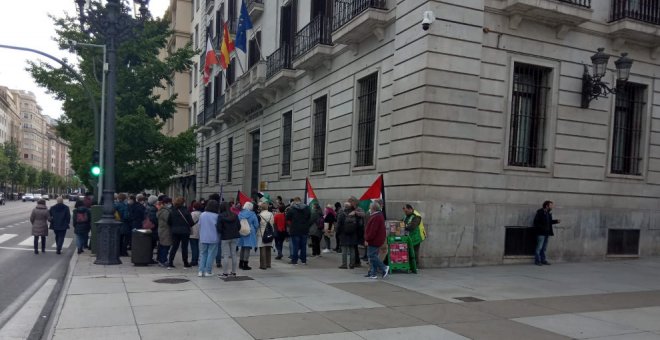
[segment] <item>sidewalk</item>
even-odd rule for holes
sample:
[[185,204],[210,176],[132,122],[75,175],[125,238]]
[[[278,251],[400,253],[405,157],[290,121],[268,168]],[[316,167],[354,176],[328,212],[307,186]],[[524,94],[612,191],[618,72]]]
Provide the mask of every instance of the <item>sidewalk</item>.
[[[307,266],[294,266],[273,259],[273,269],[265,271],[256,269],[238,274],[250,276],[248,281],[224,282],[216,277],[198,278],[196,269],[183,270],[181,265],[171,271],[156,267],[133,267],[128,258],[122,258],[125,264],[117,266],[96,266],[89,254],[78,257],[60,315],[56,321],[54,339],[232,339],[403,339],[565,339],[574,338],[623,339],[660,339],[660,258],[593,263],[573,263],[548,266],[518,265],[446,269],[422,269],[419,274],[394,274],[384,280],[370,280],[363,277],[367,269],[338,270],[339,254],[326,254],[321,258],[310,259]],[[161,279],[185,279],[180,283],[157,283]],[[253,256],[252,264],[255,268],[259,258]]]

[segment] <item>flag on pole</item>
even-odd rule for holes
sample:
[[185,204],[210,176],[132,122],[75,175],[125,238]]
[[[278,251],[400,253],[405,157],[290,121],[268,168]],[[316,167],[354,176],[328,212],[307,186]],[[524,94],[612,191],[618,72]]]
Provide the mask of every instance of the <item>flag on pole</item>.
[[305,204],[311,207],[314,203],[318,203],[317,197],[314,191],[308,178],[306,179],[305,196]]
[[246,0],[242,0],[241,13],[239,18],[237,31],[235,41],[235,47],[241,50],[245,53],[247,53],[247,31],[253,28],[250,16],[246,4]]
[[359,207],[363,209],[366,212],[368,212],[371,202],[375,200],[379,199],[383,202],[382,211],[384,216],[386,216],[385,211],[385,193],[384,188],[385,188],[383,175],[380,175],[377,179],[359,199]]
[[238,191],[237,195],[236,202],[240,203],[240,204],[242,208],[244,204],[248,202],[252,202],[252,199],[244,194],[240,191]]
[[231,59],[231,54],[235,49],[234,42],[232,41],[230,36],[227,22],[224,22],[223,27],[223,38],[220,51],[220,64],[223,69],[228,69]]
[[207,39],[206,54],[205,58],[205,62],[203,74],[203,81],[204,85],[208,84],[210,80],[213,65],[218,65],[219,63],[217,56],[213,48],[209,37]]

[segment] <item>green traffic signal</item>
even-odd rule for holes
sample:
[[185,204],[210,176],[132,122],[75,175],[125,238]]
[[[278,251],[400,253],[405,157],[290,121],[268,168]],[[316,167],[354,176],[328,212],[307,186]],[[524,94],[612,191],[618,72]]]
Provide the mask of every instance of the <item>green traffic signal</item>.
[[101,168],[98,166],[96,165],[91,168],[91,174],[94,176],[98,177],[101,173]]

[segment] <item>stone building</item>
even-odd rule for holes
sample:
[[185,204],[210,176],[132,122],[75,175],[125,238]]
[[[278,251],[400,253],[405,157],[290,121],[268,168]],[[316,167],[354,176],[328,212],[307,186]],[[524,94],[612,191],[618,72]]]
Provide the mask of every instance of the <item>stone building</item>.
[[0,114],[1,118],[0,129],[0,143],[13,142],[20,146],[21,128],[21,119],[19,115],[15,95],[11,90],[4,86],[0,86]]
[[66,178],[72,176],[72,172],[68,150],[68,143],[57,135],[56,130],[57,120],[46,116],[47,122],[47,129],[48,147],[47,158],[48,160],[45,169],[46,170],[52,173]]
[[14,93],[17,99],[19,114],[21,118],[22,140],[19,154],[23,163],[32,167],[38,170],[46,169],[48,165],[48,150],[47,125],[46,119],[42,113],[42,108],[38,105],[36,97],[33,92],[21,90],[15,90]]
[[[228,72],[218,73],[211,84],[204,88],[198,73],[204,66],[196,64],[191,100],[199,138],[196,188],[201,197],[222,190],[232,198],[237,191],[264,191],[287,198],[302,196],[307,176],[323,204],[361,195],[380,173],[385,176],[388,218],[400,218],[402,204],[409,202],[423,213],[428,234],[420,252],[425,266],[466,266],[530,261],[534,238],[529,227],[534,213],[545,199],[556,201],[555,217],[561,219],[548,250],[551,261],[571,261],[660,254],[660,96],[660,65],[659,4],[647,1],[519,0],[430,1],[426,0],[363,0],[343,1],[247,0],[254,27],[249,33],[248,53],[237,52]],[[616,84],[615,61],[623,51],[634,61],[628,82],[619,82],[616,93],[594,99],[583,109],[582,95],[584,66],[600,46],[612,55],[602,81]],[[207,35],[218,42],[224,20],[235,33],[241,2],[233,0],[194,0],[192,25],[195,46],[203,46]],[[427,10],[434,20],[425,31],[421,22]]]

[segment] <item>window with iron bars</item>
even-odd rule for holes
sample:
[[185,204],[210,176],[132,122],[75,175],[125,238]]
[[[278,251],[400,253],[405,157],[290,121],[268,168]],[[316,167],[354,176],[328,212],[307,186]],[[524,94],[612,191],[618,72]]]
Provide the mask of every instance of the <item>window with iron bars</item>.
[[377,92],[378,74],[374,73],[358,81],[358,117],[357,138],[356,161],[355,165],[358,167],[374,165],[375,137],[376,128],[377,102]]
[[519,63],[515,63],[514,68],[510,126],[510,132],[508,156],[508,165],[513,166],[536,168],[545,168],[545,142],[550,90],[549,80],[552,69],[534,65]]
[[215,183],[220,183],[220,144],[218,141],[215,146]]
[[283,114],[282,119],[282,131],[283,129],[282,138],[282,168],[281,172],[282,176],[291,176],[291,162],[292,140],[292,112],[290,111]]
[[209,184],[209,175],[210,159],[209,161],[210,153],[210,148],[208,147],[206,147],[205,152],[205,168],[204,170],[205,174],[204,179],[205,177],[205,184]]
[[642,151],[641,141],[645,102],[645,94],[646,86],[644,85],[627,82],[620,87],[615,99],[615,105],[612,148],[611,171],[613,174],[636,175],[641,175]]
[[314,100],[313,129],[313,144],[312,167],[312,172],[322,172],[325,168],[326,125],[327,111],[327,96],[324,96]]
[[229,137],[227,141],[228,145],[227,150],[227,182],[231,182],[232,180],[233,157],[233,137]]

